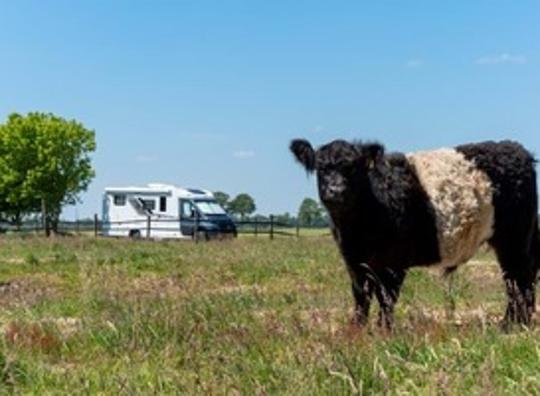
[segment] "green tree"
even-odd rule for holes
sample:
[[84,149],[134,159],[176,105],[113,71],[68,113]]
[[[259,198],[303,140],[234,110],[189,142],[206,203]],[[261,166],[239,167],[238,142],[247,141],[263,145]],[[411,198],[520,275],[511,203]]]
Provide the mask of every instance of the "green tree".
[[[29,169],[32,168],[35,161],[35,155],[31,155],[28,151],[28,146],[33,143],[34,136],[26,128],[22,128],[18,133],[14,133],[4,125],[0,125],[0,218],[19,225],[24,215],[34,212],[39,211],[40,205],[39,197],[29,195],[24,191],[23,186]],[[14,119],[14,115],[10,115],[10,119]]]
[[263,215],[259,214],[255,214],[255,215],[251,217],[251,220],[261,222],[268,222],[269,220],[268,216]]
[[298,220],[301,225],[306,226],[312,226],[319,225],[323,223],[324,215],[324,211],[320,205],[312,198],[305,198],[302,202],[299,209],[298,216]]
[[255,212],[256,206],[254,200],[250,195],[245,193],[240,193],[242,194],[237,195],[234,199],[229,202],[228,208],[231,213],[239,215],[241,219],[244,219],[246,215],[249,215]]
[[[2,176],[0,174],[0,221],[6,221],[15,224],[20,225],[24,216],[32,212],[39,210],[40,204],[39,200],[35,199],[25,199],[20,196],[20,189],[18,189],[18,177],[13,177],[2,184],[1,180]],[[4,172],[3,171],[0,166],[0,172]],[[4,176],[8,176],[5,173]]]
[[226,211],[229,203],[230,195],[224,192],[218,191],[217,191],[213,193],[214,197],[218,204],[222,206]]
[[286,213],[274,215],[274,220],[278,223],[285,225],[294,225],[296,219],[289,214],[291,213],[286,212]]
[[6,123],[0,126],[0,206],[1,210],[17,220],[27,213],[38,212],[43,208],[47,214],[46,224],[50,224],[53,230],[57,230],[59,216],[63,205],[77,203],[79,193],[85,190],[94,176],[89,154],[95,150],[95,134],[76,121],[63,119],[52,114],[35,112],[25,115],[11,114]]

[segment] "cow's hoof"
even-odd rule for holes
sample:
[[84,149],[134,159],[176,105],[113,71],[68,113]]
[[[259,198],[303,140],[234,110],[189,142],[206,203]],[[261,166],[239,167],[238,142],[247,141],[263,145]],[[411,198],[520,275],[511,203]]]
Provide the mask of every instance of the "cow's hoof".
[[350,320],[350,325],[359,328],[363,328],[367,326],[368,322],[368,318],[364,317],[353,316]]

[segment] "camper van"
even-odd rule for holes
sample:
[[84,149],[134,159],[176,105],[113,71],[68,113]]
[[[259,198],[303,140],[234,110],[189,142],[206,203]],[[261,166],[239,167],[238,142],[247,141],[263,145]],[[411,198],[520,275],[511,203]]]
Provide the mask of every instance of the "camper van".
[[207,239],[220,236],[229,235],[236,236],[237,231],[233,220],[215,200],[213,194],[209,191],[201,189],[183,188],[171,185],[153,183],[143,187],[112,187],[106,188],[103,197],[103,235],[108,236],[140,238],[191,238],[195,237]]

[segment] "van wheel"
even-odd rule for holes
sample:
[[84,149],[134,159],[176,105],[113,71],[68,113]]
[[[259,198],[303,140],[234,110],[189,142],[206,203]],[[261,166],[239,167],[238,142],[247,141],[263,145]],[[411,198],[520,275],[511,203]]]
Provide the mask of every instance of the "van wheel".
[[202,241],[207,241],[209,240],[209,236],[207,232],[205,231],[198,231],[197,234],[197,240]]
[[134,229],[129,231],[129,237],[133,239],[140,239],[142,235],[141,234],[140,230],[136,229]]

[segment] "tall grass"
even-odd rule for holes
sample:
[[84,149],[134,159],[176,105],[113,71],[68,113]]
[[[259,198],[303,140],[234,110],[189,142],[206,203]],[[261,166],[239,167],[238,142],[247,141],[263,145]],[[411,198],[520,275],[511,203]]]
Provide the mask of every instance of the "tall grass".
[[410,272],[396,312],[397,329],[391,334],[381,333],[372,320],[363,332],[349,325],[352,305],[348,276],[330,237],[268,239],[255,238],[197,244],[173,242],[155,242],[76,238],[41,239],[37,238],[0,238],[0,389],[0,393],[48,393],[265,394],[536,394],[540,393],[540,335],[537,329],[516,329],[506,334],[496,325],[504,308],[505,298],[497,266],[487,253],[456,273],[450,290],[447,279],[432,271],[416,270]]

